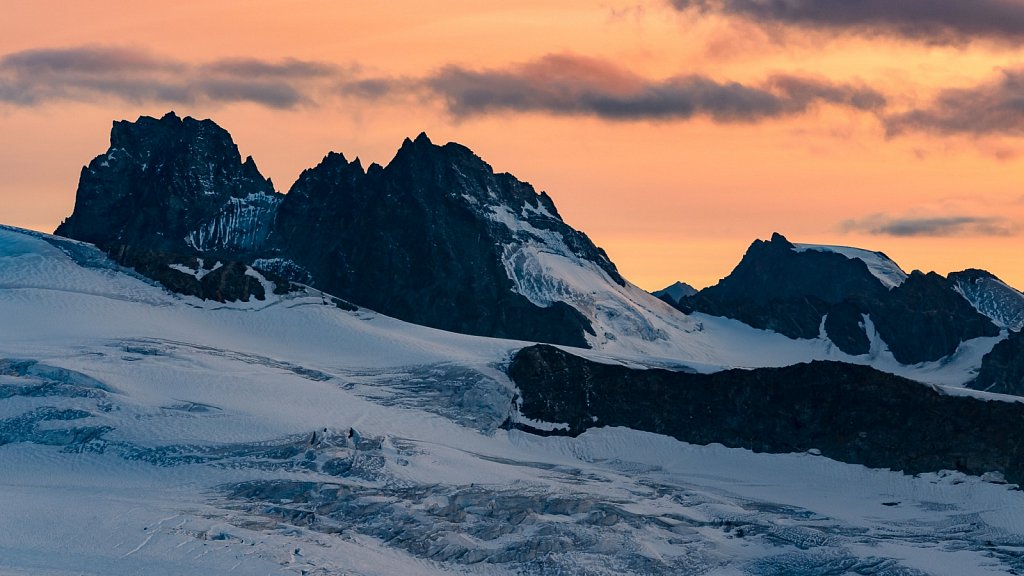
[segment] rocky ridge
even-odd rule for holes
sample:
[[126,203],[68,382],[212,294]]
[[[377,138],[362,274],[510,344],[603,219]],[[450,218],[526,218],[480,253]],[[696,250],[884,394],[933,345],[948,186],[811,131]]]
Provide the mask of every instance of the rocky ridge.
[[852,355],[867,354],[876,331],[898,362],[908,364],[935,361],[953,354],[961,343],[974,338],[998,336],[999,328],[964,297],[957,281],[932,273],[913,272],[898,284],[883,282],[864,260],[831,251],[800,249],[777,232],[767,241],[756,240],[729,276],[694,295],[680,299],[676,306],[685,313],[700,312],[737,319],[757,328],[772,330],[793,338],[816,338],[823,333],[843,351]]
[[[1024,483],[1024,447],[1017,439],[1024,403],[995,401],[945,394],[937,389],[867,367],[835,362],[815,362],[785,367],[697,374],[596,363],[544,344],[519,350],[507,370],[521,393],[516,411],[532,421],[564,423],[560,433],[576,436],[594,427],[619,426],[667,435],[687,443],[702,444],[716,443],[760,452],[781,453],[813,451],[840,461],[913,473],[953,470],[976,475],[997,472],[1013,483]],[[549,433],[510,420],[508,425],[537,433]]]
[[[287,196],[277,193],[249,157],[243,162],[229,134],[210,120],[181,119],[171,112],[159,119],[143,117],[136,122],[114,122],[109,150],[82,169],[74,213],[58,227],[56,234],[92,243],[174,291],[219,300],[242,300],[260,296],[260,287],[250,281],[249,264],[284,290],[293,281],[307,284],[397,318],[437,328],[470,334],[585,346],[595,333],[590,320],[575,307],[558,299],[536,297],[517,248],[534,247],[591,267],[610,284],[626,285],[612,261],[582,233],[564,224],[550,197],[506,173],[498,173],[466,147],[456,144],[434,145],[425,134],[406,140],[388,166],[371,165],[368,169],[341,154],[329,153],[319,165],[303,172]],[[219,274],[235,275],[211,289],[180,271],[199,260],[222,263]]]

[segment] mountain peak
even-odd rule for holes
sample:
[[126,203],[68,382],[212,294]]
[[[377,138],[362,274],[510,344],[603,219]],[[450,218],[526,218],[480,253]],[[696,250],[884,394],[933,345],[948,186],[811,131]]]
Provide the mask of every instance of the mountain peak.
[[[181,119],[172,111],[158,119],[142,115],[135,121],[117,121],[113,123],[108,151],[94,158],[81,173],[74,212],[57,230],[58,234],[95,243],[105,248],[120,245],[145,246],[150,249],[181,253],[237,241],[228,237],[232,233],[224,227],[231,221],[238,225],[270,210],[276,196],[272,182],[262,176],[251,157],[242,160],[237,147],[228,132],[211,120]],[[268,232],[267,225],[251,223],[256,230],[246,231],[244,244],[250,247]],[[249,198],[260,198],[258,207],[246,205]]]
[[436,147],[427,135],[425,131],[421,131],[414,139],[407,137],[403,140],[400,151],[408,149],[423,148],[432,148]]
[[653,295],[674,305],[679,303],[682,298],[697,294],[698,291],[690,285],[681,281],[676,281],[675,283],[660,290],[652,292]]
[[909,276],[895,263],[880,253],[851,247],[791,243],[776,232],[768,242],[755,241],[731,274],[717,284],[681,301],[679,307],[685,311],[696,311],[737,319],[757,328],[770,329],[790,337],[812,339],[820,337],[823,327],[827,337],[843,351],[852,355],[869,354],[873,334],[865,317],[870,317],[872,325],[898,362],[908,364],[939,360],[955,352],[960,343],[978,337],[998,334],[995,325],[979,314],[955,290],[953,283],[934,273],[912,272]]

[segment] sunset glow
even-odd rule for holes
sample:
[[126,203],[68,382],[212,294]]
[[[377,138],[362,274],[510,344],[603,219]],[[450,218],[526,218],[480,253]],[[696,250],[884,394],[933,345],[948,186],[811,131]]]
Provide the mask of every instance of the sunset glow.
[[910,13],[918,0],[888,11],[878,2],[860,2],[871,12],[820,13],[810,2],[692,1],[479,1],[357,3],[317,1],[228,1],[175,6],[149,1],[105,4],[14,0],[5,3],[0,42],[0,223],[51,232],[72,210],[80,167],[107,148],[111,121],[168,112],[214,120],[232,134],[243,155],[250,155],[281,192],[331,150],[385,165],[404,139],[425,130],[434,142],[460,141],[494,166],[549,192],[567,223],[585,232],[612,257],[626,277],[647,290],[682,280],[702,288],[728,274],[750,242],[778,231],[794,242],[849,245],[884,251],[905,268],[947,272],[973,267],[986,269],[1018,288],[1024,287],[1024,262],[1019,255],[1024,209],[1024,73],[1019,42],[1024,35],[1024,10],[1015,3],[980,0],[962,15],[951,1],[936,1],[924,16]]

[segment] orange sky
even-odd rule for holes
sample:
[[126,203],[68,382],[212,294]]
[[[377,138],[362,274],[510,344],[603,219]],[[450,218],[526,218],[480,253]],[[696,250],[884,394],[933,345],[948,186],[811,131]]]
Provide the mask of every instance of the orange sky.
[[[978,35],[948,43],[882,31],[778,24],[766,28],[735,14],[676,9],[666,0],[642,2],[554,0],[511,3],[486,0],[367,3],[253,0],[194,3],[184,9],[157,2],[105,3],[7,0],[0,31],[0,223],[50,231],[72,210],[79,168],[106,149],[111,121],[167,112],[212,118],[232,133],[243,154],[250,154],[281,191],[331,149],[386,164],[405,137],[425,130],[435,142],[458,141],[471,148],[500,171],[508,171],[550,193],[566,221],[604,247],[626,276],[644,288],[657,289],[678,279],[705,287],[728,273],[751,241],[779,230],[793,241],[851,245],[885,251],[905,268],[947,272],[973,266],[988,269],[1017,287],[1024,287],[1024,260],[1017,256],[1024,213],[1024,148],[1011,106],[1003,117],[990,111],[1016,94],[998,83],[1023,61],[1015,43]],[[302,101],[280,106],[205,93],[186,99],[116,91],[105,70],[45,70],[23,67],[21,56],[47,50],[123,55],[134,54],[164,67],[159,72],[131,69],[116,78],[178,84],[183,74],[200,83],[211,65],[240,57],[271,64],[301,61],[322,64],[328,72],[314,77],[270,79],[297,88]],[[717,100],[705,103],[705,113],[658,115],[639,95],[693,94],[693,77],[709,81],[731,94],[738,85],[783,98],[797,110],[754,117],[728,117]],[[869,90],[884,96],[885,106],[860,106],[820,91],[808,105],[772,79],[783,74],[841,90]],[[943,116],[892,134],[895,116],[928,108],[949,88],[974,89],[944,111],[964,110],[967,125]],[[488,106],[458,105],[445,70],[489,81]],[[606,97],[627,99],[631,113],[614,118],[603,107]],[[345,82],[388,81],[386,93],[359,93]],[[503,104],[510,81],[526,94],[512,106]]]

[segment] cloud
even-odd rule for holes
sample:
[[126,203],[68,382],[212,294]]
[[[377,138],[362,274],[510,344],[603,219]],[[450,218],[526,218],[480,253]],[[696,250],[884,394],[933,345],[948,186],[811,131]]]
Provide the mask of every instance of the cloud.
[[276,62],[269,62],[252,58],[225,58],[199,66],[200,71],[204,73],[242,78],[250,78],[254,77],[266,79],[307,79],[329,77],[334,75],[337,71],[335,66],[320,62],[305,61],[289,58]]
[[871,234],[904,237],[994,236],[1011,236],[1016,234],[1017,228],[1013,223],[1001,218],[960,215],[914,218],[897,218],[880,215],[873,215],[860,219],[848,220],[842,223],[841,227],[844,232],[859,232]]
[[67,49],[41,49],[27,50],[6,55],[0,61],[0,66],[6,71],[13,71],[20,74],[105,74],[115,70],[126,72],[163,71],[182,71],[183,65],[172,60],[160,59],[142,51],[119,48],[87,46]]
[[749,122],[803,113],[816,104],[830,104],[871,111],[885,105],[885,96],[871,88],[831,82],[825,79],[787,75],[777,75],[758,85],[718,81],[702,75],[683,75],[654,80],[644,78],[626,69],[602,60],[573,55],[550,55],[533,61],[502,69],[473,70],[458,66],[448,66],[422,81],[422,86],[443,100],[449,111],[455,116],[470,116],[496,112],[541,112],[559,115],[595,116],[608,120],[682,120],[704,115],[718,122]]
[[702,13],[717,13],[736,16],[765,25],[789,25],[818,30],[841,31],[865,35],[890,35],[939,44],[960,43],[980,38],[994,39],[1002,41],[1018,41],[1024,38],[1024,4],[1014,0],[670,0],[671,5],[680,10],[692,10]]
[[274,108],[285,109],[311,103],[320,83],[339,72],[330,64],[290,59],[274,62],[248,58],[224,59],[198,64],[192,64],[140,50],[121,47],[86,46],[72,48],[27,50],[0,57],[0,102],[20,106],[34,106],[56,101],[99,102],[113,98],[129,102],[153,102],[174,104],[204,102],[225,103],[248,102]]
[[897,135],[910,131],[927,132],[946,135],[963,134],[978,136],[987,135],[1004,135],[1019,136],[1024,135],[1024,69],[1008,69],[1002,71],[997,79],[973,87],[943,90],[926,106],[888,117],[885,122],[888,135]]
[[451,65],[421,77],[375,77],[327,63],[289,59],[270,61],[251,58],[233,58],[194,63],[122,47],[89,46],[72,48],[31,50],[0,56],[0,103],[18,106],[36,106],[58,101],[182,104],[247,102],[281,110],[308,105],[326,105],[328,94],[368,101],[395,98],[440,102],[456,118],[498,113],[533,112],[569,116],[591,116],[613,121],[679,121],[701,116],[722,123],[752,122],[801,114],[818,105],[830,105],[879,113],[887,101],[881,93],[867,86],[833,82],[825,78],[780,74],[753,85],[690,74],[651,79],[604,60],[575,55],[557,54],[502,68],[476,69]]

